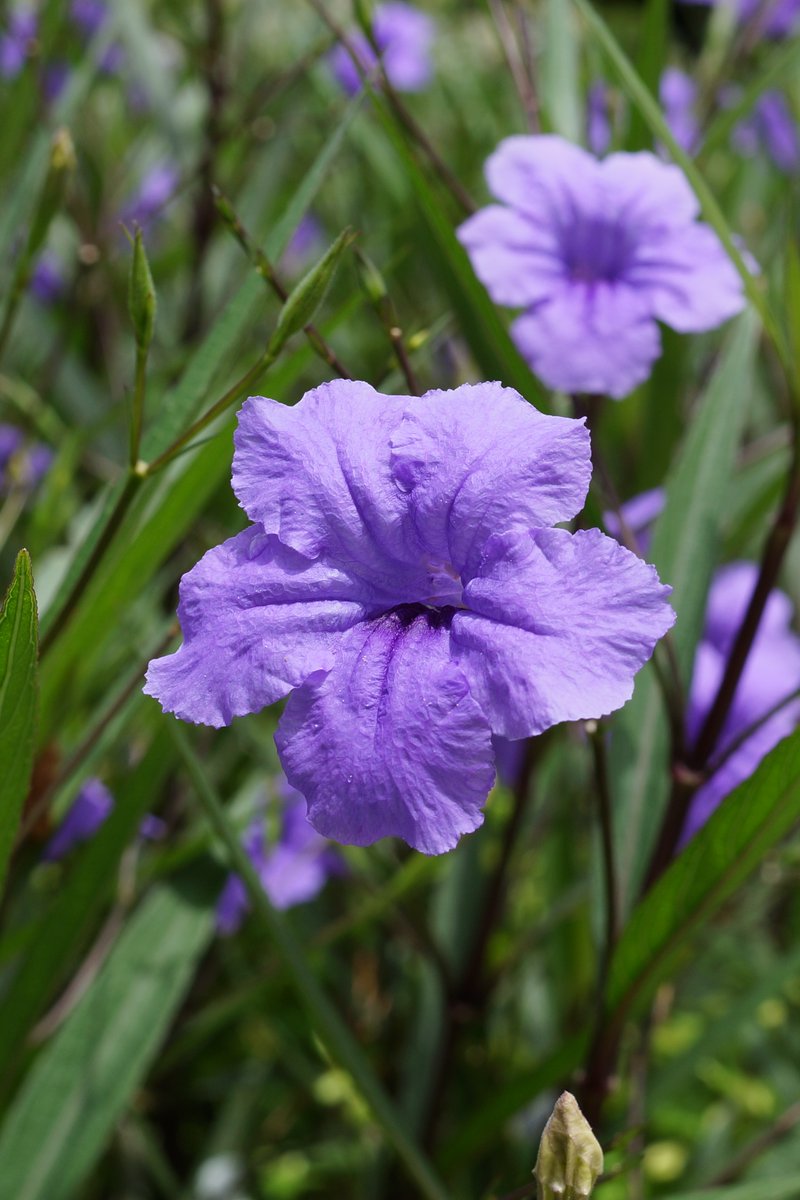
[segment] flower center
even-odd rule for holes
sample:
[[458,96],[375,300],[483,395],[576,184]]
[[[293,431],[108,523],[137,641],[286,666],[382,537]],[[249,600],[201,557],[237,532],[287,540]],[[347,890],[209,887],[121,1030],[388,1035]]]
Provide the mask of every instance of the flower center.
[[450,563],[437,561],[426,563],[429,575],[429,593],[422,602],[426,607],[439,608],[450,606],[455,608],[463,607],[463,587],[460,575]]
[[564,261],[569,276],[573,281],[590,282],[617,282],[624,273],[630,261],[633,241],[630,233],[622,223],[603,218],[592,217],[573,212],[561,227],[561,242]]

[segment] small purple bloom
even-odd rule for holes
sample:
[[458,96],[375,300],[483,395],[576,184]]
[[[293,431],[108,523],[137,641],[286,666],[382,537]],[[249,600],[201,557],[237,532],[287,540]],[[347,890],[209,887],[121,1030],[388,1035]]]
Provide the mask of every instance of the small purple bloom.
[[779,170],[787,174],[795,174],[800,167],[800,138],[797,124],[785,97],[780,92],[772,90],[764,93],[756,102],[750,115],[736,126],[733,135],[733,143],[740,152],[749,156],[756,154],[762,146]]
[[52,464],[53,454],[49,448],[39,443],[26,444],[25,437],[21,430],[13,426],[0,424],[0,492],[7,491],[13,488],[33,489],[40,483]]
[[[800,637],[791,630],[792,603],[783,592],[772,592],[715,753],[722,756],[742,734],[800,687]],[[737,562],[718,570],[709,593],[703,638],[696,653],[690,696],[687,730],[690,742],[696,739],[717,693],[732,645],[756,585],[759,571],[753,563]],[[794,701],[780,709],[737,747],[694,796],[682,839],[687,841],[705,823],[724,797],[753,773],[763,758],[800,724],[800,701]]]
[[491,382],[413,397],[381,395],[364,382],[334,381],[312,390],[293,408],[255,396],[240,411],[233,468],[233,488],[254,525],[209,552],[182,580],[179,613],[185,641],[176,654],[151,662],[145,690],[182,719],[218,727],[290,695],[275,738],[287,780],[307,799],[309,820],[322,835],[362,846],[394,834],[425,853],[442,853],[478,826],[495,774],[491,734],[518,740],[562,722],[599,717],[620,708],[632,695],[634,676],[675,618],[654,570],[596,529],[573,534],[550,526],[572,519],[584,504],[592,468],[585,422],[544,415],[511,390]]
[[461,225],[457,234],[469,253],[476,273],[496,303],[525,310],[511,328],[522,355],[546,384],[563,391],[624,397],[647,378],[661,350],[658,320],[683,333],[711,330],[745,308],[741,281],[712,228],[698,221],[699,205],[681,170],[649,153],[615,153],[601,161],[560,137],[519,135],[504,140],[485,164],[489,188],[502,203],[484,208]]
[[70,9],[70,15],[72,20],[87,37],[92,37],[98,32],[106,20],[108,13],[105,0],[71,0]]
[[30,282],[30,292],[41,305],[49,306],[56,302],[64,292],[65,286],[64,274],[58,259],[54,254],[47,251],[41,255],[34,268]]
[[30,10],[22,9],[13,11],[8,20],[6,28],[0,38],[0,77],[12,79],[20,74],[28,59],[30,44],[37,36],[38,25],[36,14]]
[[[275,908],[283,910],[314,899],[331,876],[342,871],[342,861],[325,838],[321,837],[308,821],[302,796],[286,784],[281,790],[283,803],[281,832],[277,844],[268,848],[265,844],[265,821],[262,813],[250,825],[242,842],[258,874],[263,888]],[[217,928],[224,936],[236,932],[250,907],[249,899],[244,883],[238,875],[232,873],[227,880],[217,906]]]
[[85,782],[43,853],[43,861],[53,862],[62,859],[76,846],[91,839],[109,816],[114,806],[113,796],[99,779],[91,778]]
[[167,832],[167,823],[161,818],[151,813],[145,815],[140,824],[139,829],[139,835],[143,840],[150,841],[159,841],[163,839]]
[[591,152],[598,157],[604,156],[610,147],[612,139],[612,129],[609,106],[609,93],[606,84],[601,81],[596,81],[589,87],[587,99],[587,143]]
[[179,174],[177,169],[172,163],[162,162],[147,170],[138,189],[125,206],[120,219],[127,224],[137,224],[144,228],[153,222],[163,208],[172,198],[179,184]]
[[282,257],[281,266],[288,275],[296,275],[308,268],[313,260],[323,252],[326,247],[324,232],[318,219],[310,212],[303,216],[290,240]]
[[695,109],[698,97],[698,87],[695,81],[686,73],[675,67],[669,67],[663,72],[660,82],[660,97],[665,118],[676,141],[683,150],[690,154],[694,153],[698,150],[700,142],[700,128]]
[[768,37],[783,37],[793,32],[800,18],[800,0],[735,0],[680,0],[684,3],[696,5],[713,6],[718,3],[733,9],[741,23],[752,21],[761,10],[761,31]]
[[49,62],[43,71],[43,90],[46,100],[50,103],[55,102],[63,92],[68,82],[71,69],[67,62],[59,60]]
[[609,533],[619,541],[623,541],[623,521],[629,532],[634,535],[642,555],[647,553],[651,542],[652,525],[664,509],[665,495],[663,488],[654,488],[632,498],[621,505],[619,517],[613,510],[603,513],[604,523]]
[[[373,19],[373,38],[380,52],[382,65],[390,84],[399,91],[416,92],[423,90],[429,84],[432,74],[431,50],[435,34],[434,24],[429,16],[401,0],[392,0],[376,7]],[[339,45],[331,52],[330,61],[333,72],[341,87],[350,95],[356,94],[362,86],[362,79],[346,47]],[[348,40],[366,73],[373,71],[377,63],[376,55],[366,36],[360,30],[350,34]]]

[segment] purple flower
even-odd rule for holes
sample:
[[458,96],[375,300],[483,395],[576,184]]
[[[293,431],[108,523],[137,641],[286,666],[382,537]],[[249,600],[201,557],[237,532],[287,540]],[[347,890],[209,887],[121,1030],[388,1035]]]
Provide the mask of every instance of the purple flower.
[[303,216],[290,240],[282,257],[281,266],[288,275],[296,275],[308,268],[311,262],[324,251],[326,245],[323,229],[318,219],[310,212]]
[[106,20],[108,13],[105,0],[71,0],[70,9],[70,16],[73,21],[87,37],[92,37],[98,32]]
[[[283,802],[281,833],[276,844],[270,848],[265,847],[265,823],[263,813],[256,817],[247,830],[243,844],[258,874],[263,888],[275,908],[283,910],[314,899],[331,876],[342,871],[342,861],[326,840],[318,834],[308,821],[302,796],[285,784],[281,791]],[[241,877],[232,873],[227,880],[217,906],[217,929],[224,935],[232,934],[238,929],[250,907],[249,897]]]
[[121,211],[121,220],[127,224],[137,224],[143,228],[151,224],[174,195],[179,183],[179,174],[177,169],[172,163],[160,162],[146,172],[138,189]]
[[39,443],[26,444],[25,437],[21,430],[13,426],[0,423],[0,492],[7,491],[13,488],[33,489],[40,483],[52,464],[53,454],[49,448]]
[[144,816],[139,826],[139,835],[143,840],[150,841],[160,841],[165,837],[168,828],[166,822],[155,814],[149,813]]
[[797,124],[785,97],[779,91],[766,91],[756,102],[750,115],[736,126],[733,135],[733,143],[740,152],[749,156],[754,155],[763,147],[776,166],[786,174],[796,173],[800,167],[800,140]]
[[[792,603],[783,592],[776,590],[772,592],[716,750],[716,757],[722,756],[742,734],[800,687],[800,637],[791,630]],[[697,737],[717,693],[734,640],[754,590],[759,572],[754,564],[739,561],[718,570],[709,593],[703,637],[697,649],[690,694],[687,732],[690,744]],[[682,838],[687,841],[705,823],[724,797],[753,773],[763,757],[800,724],[800,701],[795,701],[782,707],[728,756],[695,795]]]
[[[399,91],[416,92],[423,90],[429,83],[432,75],[431,49],[435,34],[434,24],[429,16],[401,0],[391,0],[375,7],[372,27],[374,40],[380,52],[382,65],[390,84]],[[362,85],[361,77],[347,49],[339,44],[330,55],[331,67],[338,82],[347,93],[353,95],[359,91]],[[375,52],[363,32],[358,31],[351,34],[348,39],[365,72],[373,71],[377,63]]]
[[677,68],[669,67],[663,72],[660,82],[660,97],[665,118],[675,139],[681,148],[690,154],[696,152],[700,143],[700,128],[695,109],[698,97],[698,85],[689,75]]
[[21,9],[11,12],[5,31],[0,37],[0,77],[12,79],[19,75],[23,69],[28,58],[30,43],[37,37],[38,23],[35,13],[30,10]]
[[684,3],[697,5],[712,6],[718,3],[733,9],[741,22],[751,21],[761,9],[760,28],[764,34],[771,37],[782,37],[792,33],[800,18],[800,0],[736,0],[680,0]]
[[610,147],[612,139],[612,128],[609,110],[609,94],[605,82],[597,81],[589,87],[587,99],[587,141],[589,148],[593,154],[599,157],[605,154]]
[[145,690],[182,719],[218,727],[291,694],[275,738],[288,781],[306,797],[311,822],[322,835],[362,846],[393,834],[426,853],[442,853],[482,823],[481,808],[495,779],[491,733],[514,739],[537,734],[557,723],[609,714],[630,699],[634,676],[675,618],[654,570],[595,529],[571,534],[548,526],[571,519],[584,504],[590,476],[589,436],[583,422],[543,415],[512,391],[492,382],[412,397],[382,395],[365,383],[337,380],[312,390],[293,408],[256,396],[240,412],[233,469],[234,490],[254,525],[209,552],[182,580],[179,613],[185,642],[176,654],[150,663]]
[[56,302],[64,292],[65,286],[64,274],[58,259],[54,254],[47,251],[41,255],[34,268],[30,282],[31,293],[40,304],[48,306]]
[[43,853],[43,860],[49,862],[58,861],[64,857],[76,846],[91,839],[109,816],[114,806],[113,796],[99,779],[90,778],[84,784],[55,833],[48,843]]
[[713,329],[743,309],[745,303],[740,279],[712,228],[696,220],[699,204],[680,170],[648,153],[616,153],[601,161],[558,136],[522,136],[505,139],[485,164],[489,188],[500,201],[471,216],[458,230],[478,276],[497,304],[526,309],[511,328],[521,353],[546,384],[563,391],[606,394],[619,399],[645,380],[660,352],[659,320],[683,333]]

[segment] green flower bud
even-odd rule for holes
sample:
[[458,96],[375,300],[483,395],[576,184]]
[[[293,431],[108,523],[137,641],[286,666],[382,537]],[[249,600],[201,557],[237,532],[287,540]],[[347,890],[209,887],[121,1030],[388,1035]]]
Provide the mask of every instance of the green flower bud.
[[304,328],[312,321],[314,314],[324,298],[343,252],[354,238],[350,228],[344,230],[322,258],[301,280],[287,298],[281,311],[276,329],[268,347],[268,354],[273,358],[293,334]]
[[152,340],[157,306],[155,289],[140,229],[136,229],[133,242],[133,253],[129,277],[128,298],[128,306],[137,345],[140,350],[146,351]]
[[543,1132],[534,1173],[537,1181],[538,1200],[584,1200],[591,1196],[596,1182],[603,1169],[603,1151],[571,1093],[564,1092],[557,1102]]

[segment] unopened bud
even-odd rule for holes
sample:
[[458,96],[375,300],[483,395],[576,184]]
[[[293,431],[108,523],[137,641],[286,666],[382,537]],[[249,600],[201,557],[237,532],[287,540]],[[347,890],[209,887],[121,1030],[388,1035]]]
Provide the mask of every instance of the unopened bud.
[[603,1169],[603,1155],[601,1147],[571,1093],[564,1092],[557,1102],[543,1132],[534,1173],[537,1181],[538,1200],[586,1200],[592,1193],[597,1180]]
[[143,242],[141,230],[137,228],[134,235],[133,252],[129,277],[128,298],[128,306],[137,345],[142,350],[147,350],[152,340],[157,306],[155,288]]
[[329,287],[343,252],[354,238],[350,228],[344,230],[322,258],[301,280],[286,299],[280,314],[277,326],[269,345],[268,353],[275,356],[290,337],[311,322]]
[[363,252],[357,252],[358,273],[359,281],[367,297],[373,305],[378,306],[385,300],[388,294],[384,279],[374,262]]

